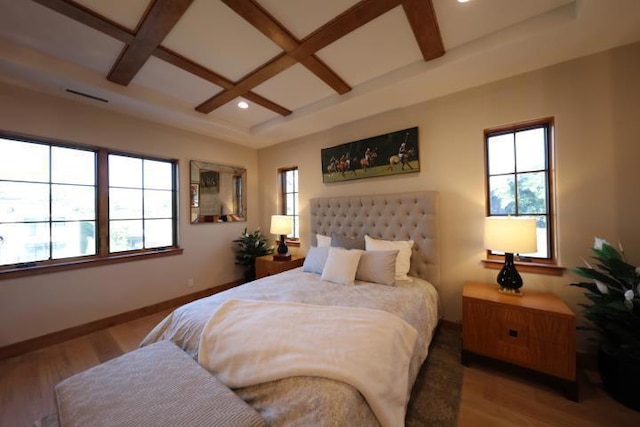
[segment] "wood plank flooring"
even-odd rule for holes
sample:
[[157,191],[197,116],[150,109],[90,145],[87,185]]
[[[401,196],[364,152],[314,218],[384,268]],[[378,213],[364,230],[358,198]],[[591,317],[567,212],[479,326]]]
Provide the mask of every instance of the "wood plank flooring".
[[[566,400],[558,390],[499,367],[479,364],[464,368],[464,378],[458,426],[484,427],[531,426],[579,426],[636,427],[640,425],[640,412],[632,411],[609,398],[601,388],[597,374],[590,372],[583,374],[580,381],[581,402],[577,403]],[[141,340],[170,310],[161,312],[23,355],[0,361],[0,427],[29,427],[36,420],[55,411],[53,393],[53,386],[69,376],[136,348]]]

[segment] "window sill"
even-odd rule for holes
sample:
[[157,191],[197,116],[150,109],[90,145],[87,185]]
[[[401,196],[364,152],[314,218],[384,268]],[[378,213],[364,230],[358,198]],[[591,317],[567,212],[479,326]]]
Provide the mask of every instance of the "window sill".
[[286,242],[287,246],[296,247],[300,247],[300,242],[298,239],[294,240],[286,239]]
[[[524,272],[538,274],[558,276],[563,276],[565,268],[560,266],[540,263],[526,262],[521,262],[515,261],[515,264],[519,272]],[[504,260],[496,259],[483,259],[484,268],[500,270],[504,264]]]
[[177,255],[183,254],[183,248],[168,248],[162,250],[139,252],[120,254],[116,254],[105,257],[98,257],[76,258],[76,259],[45,264],[39,264],[32,266],[17,268],[9,268],[0,270],[0,280],[50,273],[114,264],[161,257]]

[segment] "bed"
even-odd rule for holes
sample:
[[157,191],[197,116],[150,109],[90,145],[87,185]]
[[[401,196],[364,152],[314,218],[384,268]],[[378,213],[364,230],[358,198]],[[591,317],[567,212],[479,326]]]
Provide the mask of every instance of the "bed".
[[[172,341],[210,370],[260,413],[269,425],[342,425],[375,426],[403,425],[406,407],[413,383],[428,353],[429,345],[439,318],[437,286],[439,279],[438,231],[437,226],[438,196],[437,192],[413,192],[384,195],[311,199],[309,203],[311,243],[304,266],[272,276],[266,277],[185,305],[172,312],[152,330],[142,342],[141,347],[165,339]],[[356,252],[367,253],[375,266],[390,253],[399,254],[395,246],[378,248],[378,253],[340,249],[335,247],[319,248],[330,237],[334,246],[344,246],[360,240],[367,235],[367,249],[376,249],[375,244],[413,241],[409,251],[408,277],[385,284],[355,279],[352,285],[341,283],[320,267],[311,262],[321,260],[326,251],[325,265],[336,265]],[[334,362],[357,352],[336,355],[344,343],[357,342],[375,363],[383,363],[382,369],[374,366],[369,381],[349,377],[364,361],[355,357],[353,368],[324,375],[300,366],[300,361],[317,365],[342,365]],[[327,330],[324,337],[312,336],[317,346],[296,359],[288,352],[293,343],[303,347],[308,333],[301,327],[308,322],[317,330]],[[393,387],[400,394],[401,420],[395,408],[383,407],[396,398],[384,394]],[[259,346],[281,330],[284,334],[272,347],[279,350],[272,357],[271,349]],[[374,375],[394,375],[400,380],[388,381]],[[283,366],[296,368],[288,374],[280,374]],[[376,330],[373,334],[357,328],[363,325]],[[320,358],[325,354],[334,361],[325,364]],[[260,380],[244,381],[247,373]],[[247,365],[242,364],[245,351],[254,353],[246,357]],[[391,340],[389,345],[379,340],[388,335]],[[406,364],[400,353],[404,347],[406,351]],[[247,335],[232,335],[234,328]],[[259,328],[251,333],[251,323]],[[297,321],[299,314],[304,320]]]

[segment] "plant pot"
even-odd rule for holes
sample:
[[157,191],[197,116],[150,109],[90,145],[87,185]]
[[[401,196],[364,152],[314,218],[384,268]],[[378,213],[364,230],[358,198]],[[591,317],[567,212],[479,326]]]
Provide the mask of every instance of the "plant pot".
[[245,268],[244,277],[245,282],[250,282],[256,279],[256,271],[255,266],[249,266]]
[[615,400],[632,409],[640,412],[640,394],[637,389],[640,382],[640,363],[634,361],[624,357],[620,357],[609,355],[600,348],[598,356],[598,366],[600,375],[605,389]]

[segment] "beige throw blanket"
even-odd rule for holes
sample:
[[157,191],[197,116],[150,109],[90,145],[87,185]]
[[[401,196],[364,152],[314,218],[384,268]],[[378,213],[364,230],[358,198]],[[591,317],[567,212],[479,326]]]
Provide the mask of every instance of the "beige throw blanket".
[[408,397],[408,371],[417,336],[416,329],[397,316],[384,311],[365,308],[312,305],[292,302],[252,301],[232,299],[223,303],[211,317],[202,331],[198,356],[199,362],[230,388],[240,388],[294,376],[321,376],[348,383],[360,391],[383,427],[403,425]]

